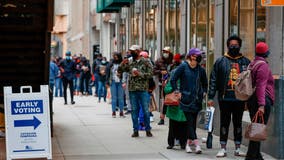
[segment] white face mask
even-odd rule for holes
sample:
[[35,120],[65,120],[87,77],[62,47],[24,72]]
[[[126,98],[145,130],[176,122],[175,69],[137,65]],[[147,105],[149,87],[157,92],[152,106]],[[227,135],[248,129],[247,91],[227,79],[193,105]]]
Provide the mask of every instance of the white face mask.
[[169,54],[167,53],[163,53],[163,57],[167,59],[168,57],[169,59]]

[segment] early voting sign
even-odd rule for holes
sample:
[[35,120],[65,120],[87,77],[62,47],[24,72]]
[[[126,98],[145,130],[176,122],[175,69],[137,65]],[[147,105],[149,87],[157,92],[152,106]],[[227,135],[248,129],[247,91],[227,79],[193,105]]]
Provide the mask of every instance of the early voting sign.
[[[32,88],[29,86],[23,86],[20,93],[12,93],[12,87],[4,87],[5,118],[6,126],[6,147],[7,159],[34,158],[43,158],[52,159],[51,146],[50,118],[49,107],[49,94],[47,85],[40,86],[41,92],[32,93]],[[27,93],[23,92],[24,89],[27,89],[31,92]]]

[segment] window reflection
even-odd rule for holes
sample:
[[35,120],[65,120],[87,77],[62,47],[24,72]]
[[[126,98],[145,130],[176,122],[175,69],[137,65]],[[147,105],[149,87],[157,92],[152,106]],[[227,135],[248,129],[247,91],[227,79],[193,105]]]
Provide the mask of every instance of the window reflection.
[[[238,0],[230,0],[230,13],[229,13],[230,15],[229,20],[230,20],[229,24],[230,22],[230,28],[229,26],[230,31],[230,35],[238,35],[238,14],[239,16],[238,11],[239,11],[238,8]],[[246,0],[244,1],[248,1],[250,0]]]
[[146,49],[149,50],[149,53],[151,57],[152,57],[156,56],[153,54],[156,52],[157,48],[156,44],[157,42],[157,35],[156,31],[157,15],[158,11],[157,10],[157,5],[152,5],[151,1],[147,1],[146,4],[146,16],[145,20],[146,24],[145,26],[146,36],[146,41],[145,46],[146,44]]
[[256,7],[257,5],[256,12],[257,16],[255,17],[257,18],[256,21],[256,42],[261,42],[259,41],[265,42],[266,36],[266,8],[262,6],[261,5],[261,0],[257,0],[257,2]]

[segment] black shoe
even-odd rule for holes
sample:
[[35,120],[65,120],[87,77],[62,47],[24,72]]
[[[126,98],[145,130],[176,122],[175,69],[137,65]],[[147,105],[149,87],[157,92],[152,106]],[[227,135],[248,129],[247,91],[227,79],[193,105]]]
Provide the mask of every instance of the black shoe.
[[183,150],[187,147],[185,145],[181,145],[181,149]]
[[67,105],[67,102],[64,102],[64,105]]
[[132,135],[130,136],[133,137],[139,137],[139,135],[138,131],[134,131]]
[[152,133],[150,131],[146,131],[146,136],[149,137],[153,137]]
[[164,121],[165,120],[161,119],[160,120],[158,123],[158,125],[164,125]]
[[130,112],[132,111],[128,110],[123,114],[127,115],[132,113]]
[[72,101],[71,103],[72,105],[75,104],[75,101]]
[[173,149],[174,146],[169,146],[171,145],[167,146],[167,149]]

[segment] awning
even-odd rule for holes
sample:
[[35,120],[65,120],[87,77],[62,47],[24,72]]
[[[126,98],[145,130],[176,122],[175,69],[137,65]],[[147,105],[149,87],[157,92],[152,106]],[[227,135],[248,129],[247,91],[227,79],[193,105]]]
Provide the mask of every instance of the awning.
[[99,13],[118,13],[120,11],[121,7],[110,7],[106,6],[106,0],[97,0],[97,5],[96,12]]
[[135,0],[105,0],[105,5],[108,7],[123,7],[127,6],[128,7],[135,2],[133,1]]

